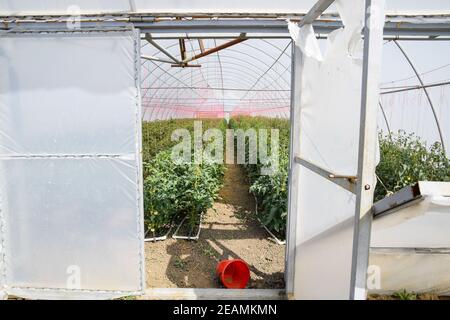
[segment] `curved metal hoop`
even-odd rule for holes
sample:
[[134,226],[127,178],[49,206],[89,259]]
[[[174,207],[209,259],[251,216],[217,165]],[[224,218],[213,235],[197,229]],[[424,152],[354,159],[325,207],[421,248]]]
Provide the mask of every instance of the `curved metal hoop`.
[[412,61],[405,51],[403,47],[399,44],[397,40],[393,40],[393,41],[396,45],[407,61],[411,67],[424,91],[431,109],[433,116],[435,120],[440,139],[442,147],[444,154],[446,154],[446,152],[444,140],[439,120],[430,96],[426,87],[419,73],[415,67]]

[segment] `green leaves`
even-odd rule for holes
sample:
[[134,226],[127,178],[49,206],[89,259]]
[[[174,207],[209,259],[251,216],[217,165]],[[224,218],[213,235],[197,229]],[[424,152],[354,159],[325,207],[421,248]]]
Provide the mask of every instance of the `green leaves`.
[[[276,118],[256,117],[241,116],[230,119],[230,126],[234,129],[241,129],[245,130],[252,128],[256,130],[265,129],[269,132],[273,129],[279,129],[279,162],[278,171],[272,175],[261,175],[261,169],[263,165],[260,160],[258,155],[258,164],[248,164],[249,155],[246,147],[246,168],[251,184],[250,190],[257,197],[259,210],[258,212],[259,218],[264,225],[281,236],[285,238],[287,213],[288,180],[289,147],[290,129],[289,120]],[[263,140],[262,143],[267,143]]]
[[188,221],[193,227],[198,221],[199,214],[206,212],[208,208],[212,207],[217,194],[222,184],[224,169],[223,165],[204,163],[200,164],[188,163],[190,164],[175,165],[177,168],[177,187],[172,191],[177,194],[178,205],[177,212],[181,215],[185,215],[188,217]]
[[[200,215],[212,206],[222,183],[224,172],[224,164],[212,164],[208,163],[196,164],[193,161],[189,163],[176,163],[171,157],[171,147],[177,143],[170,140],[171,132],[176,129],[186,128],[192,133],[194,120],[174,120],[150,122],[143,123],[143,133],[144,189],[144,217],[146,228],[156,233],[174,220],[180,220],[187,215],[189,225],[194,226],[198,221]],[[225,129],[224,120],[202,120],[203,128],[216,127]]]
[[379,134],[380,150],[380,162],[376,170],[377,175],[380,181],[377,185],[374,199],[377,201],[385,197],[388,192],[395,192],[406,186],[411,185],[419,181],[450,181],[450,161],[443,152],[441,145],[437,142],[428,147],[425,142],[418,137],[412,134],[407,134],[403,131],[398,131],[398,133],[387,135]]

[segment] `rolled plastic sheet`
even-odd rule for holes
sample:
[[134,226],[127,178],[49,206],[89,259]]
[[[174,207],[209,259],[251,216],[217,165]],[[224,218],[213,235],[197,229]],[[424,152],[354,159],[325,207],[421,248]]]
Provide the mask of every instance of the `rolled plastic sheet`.
[[143,222],[140,126],[140,47],[138,31],[123,30],[109,31],[9,34],[1,36],[0,47],[0,124],[0,245],[0,271],[3,294],[14,295],[27,298],[62,299],[111,298],[142,293],[144,289]]

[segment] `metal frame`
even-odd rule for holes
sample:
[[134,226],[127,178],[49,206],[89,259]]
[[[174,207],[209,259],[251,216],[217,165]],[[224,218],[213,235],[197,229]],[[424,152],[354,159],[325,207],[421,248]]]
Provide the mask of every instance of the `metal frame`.
[[[285,20],[290,19],[295,22],[310,19],[307,14],[280,13],[276,14],[202,14],[188,13],[170,14],[141,13],[137,14],[114,14],[80,15],[80,27],[85,30],[102,28],[125,27],[130,24],[140,29],[142,33],[152,33],[152,38],[157,39],[161,38],[168,39],[193,38],[197,39],[216,38],[222,37],[227,38],[236,38],[237,34],[246,33],[246,38],[290,38]],[[450,40],[450,14],[398,14],[396,15],[387,15],[384,30],[384,39],[415,40]],[[67,22],[72,17],[65,15],[38,15],[34,16],[0,16],[0,31],[26,32],[30,30],[56,30],[67,29]],[[318,37],[324,37],[333,31],[343,26],[337,14],[324,14],[312,22]],[[188,17],[188,19],[180,20],[173,17]],[[320,0],[319,3],[327,3]],[[154,38],[155,34],[160,36]]]
[[301,55],[295,53],[298,49],[295,45],[291,45],[291,87],[290,124],[289,162],[288,185],[288,206],[287,227],[286,242],[285,265],[286,296],[290,299],[294,296],[295,264],[297,215],[291,213],[296,211],[298,197],[296,196],[298,191],[299,167],[294,165],[295,164],[294,155],[299,152],[299,145],[295,145],[293,142],[295,136],[300,137],[300,122],[291,121],[296,117],[300,110],[299,100],[300,102],[300,92],[292,89],[300,85],[301,80],[300,73],[296,72],[296,60],[301,59]]
[[364,31],[363,72],[362,79],[360,125],[356,195],[356,203],[353,234],[353,245],[350,299],[366,299],[367,293],[366,281],[369,256],[371,225],[373,217],[373,196],[376,180],[375,176],[376,160],[377,123],[376,122],[379,93],[378,89],[381,71],[380,69],[382,52],[382,33],[376,29],[377,9],[384,7],[384,0],[366,0],[365,7],[366,11]]
[[[170,21],[144,22],[135,23],[136,27],[154,34],[189,33],[213,34],[209,37],[215,37],[214,34],[221,33],[248,33],[247,37],[252,37],[251,33],[266,34],[274,34],[281,38],[290,38],[284,20],[275,19],[275,20],[193,20]],[[423,17],[424,23],[417,23],[416,19],[412,17],[396,18],[389,19],[388,16],[384,29],[384,34],[387,39],[401,39],[401,37],[422,39],[430,38],[431,34],[434,41],[438,37],[450,37],[450,26],[448,22],[444,23],[433,17]],[[324,36],[333,31],[342,27],[342,22],[335,18],[323,15],[321,20],[314,20],[312,24],[317,34]],[[304,20],[302,18],[299,23],[301,26]],[[295,22],[296,18],[291,20]],[[192,38],[196,36],[188,36]]]
[[182,62],[176,58],[165,49],[154,41],[151,36],[149,33],[145,34],[145,39],[156,48],[161,52],[167,56],[171,61],[170,63],[174,63],[181,64]]
[[450,84],[450,81],[443,81],[441,82],[433,83],[429,84],[412,86],[399,87],[396,89],[395,89],[388,91],[384,91],[379,94],[381,95],[389,94],[407,91],[416,90],[427,88],[437,87],[441,86],[445,86]]

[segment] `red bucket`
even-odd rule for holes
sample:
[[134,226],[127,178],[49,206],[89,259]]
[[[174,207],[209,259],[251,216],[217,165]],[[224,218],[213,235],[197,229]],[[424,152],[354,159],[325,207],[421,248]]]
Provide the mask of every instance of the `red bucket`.
[[226,288],[235,289],[241,289],[245,288],[250,278],[250,273],[249,268],[246,262],[240,259],[232,259],[230,260],[223,260],[218,263],[216,270],[217,275],[222,283]]

